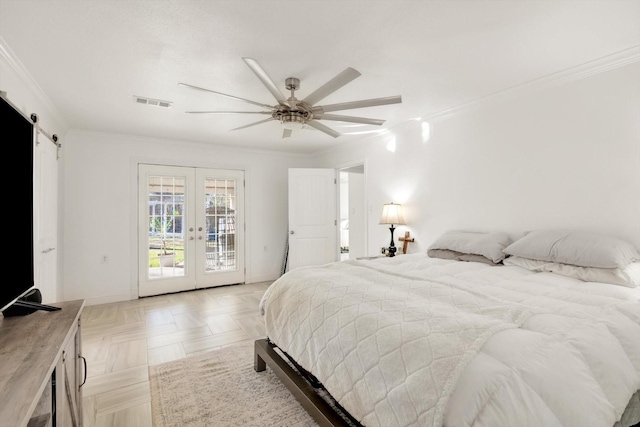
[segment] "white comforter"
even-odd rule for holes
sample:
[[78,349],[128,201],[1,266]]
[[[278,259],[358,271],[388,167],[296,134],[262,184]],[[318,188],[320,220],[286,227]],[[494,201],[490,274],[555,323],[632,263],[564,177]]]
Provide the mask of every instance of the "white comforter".
[[421,253],[367,261],[349,261],[298,269],[281,276],[266,292],[260,304],[268,337],[320,380],[336,400],[365,426],[546,426],[612,426],[619,421],[632,396],[640,387],[640,290],[613,285],[587,283],[549,273],[533,273],[519,267],[431,259]]

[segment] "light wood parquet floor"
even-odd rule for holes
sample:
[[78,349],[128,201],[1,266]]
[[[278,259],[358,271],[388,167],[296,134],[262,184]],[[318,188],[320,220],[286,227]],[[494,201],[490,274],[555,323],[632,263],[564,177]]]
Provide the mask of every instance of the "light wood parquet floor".
[[271,282],[249,284],[228,286],[150,297],[129,301],[90,306],[86,306],[81,317],[82,351],[87,361],[87,380],[83,388],[84,427],[152,427],[148,370],[149,366],[232,345],[265,337],[264,323],[258,309],[260,299]]

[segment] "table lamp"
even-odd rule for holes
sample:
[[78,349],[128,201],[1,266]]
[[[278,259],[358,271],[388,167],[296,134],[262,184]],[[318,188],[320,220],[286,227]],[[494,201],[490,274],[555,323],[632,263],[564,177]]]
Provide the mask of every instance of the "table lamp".
[[392,257],[395,256],[396,249],[393,236],[395,228],[394,225],[404,225],[405,223],[402,213],[402,209],[400,204],[391,203],[383,204],[383,209],[381,218],[379,224],[390,224],[391,238],[390,245],[388,249],[388,256]]

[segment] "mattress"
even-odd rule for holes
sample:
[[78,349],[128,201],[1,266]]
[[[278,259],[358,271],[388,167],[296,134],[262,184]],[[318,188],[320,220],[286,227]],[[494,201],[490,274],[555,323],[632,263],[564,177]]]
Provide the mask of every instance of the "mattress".
[[640,290],[608,284],[589,283],[551,273],[535,273],[517,266],[491,266],[479,263],[432,259],[421,253],[390,258],[341,262],[289,271],[269,287],[260,304],[268,338],[314,376],[349,414],[365,426],[503,426],[526,425],[563,426],[625,426],[640,421],[636,393],[640,388]]

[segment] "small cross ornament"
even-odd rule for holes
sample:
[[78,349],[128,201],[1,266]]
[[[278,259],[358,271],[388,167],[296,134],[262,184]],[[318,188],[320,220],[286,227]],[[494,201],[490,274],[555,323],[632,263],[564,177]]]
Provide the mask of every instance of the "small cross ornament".
[[406,254],[407,252],[407,246],[409,242],[414,242],[415,239],[411,237],[410,236],[410,232],[408,231],[406,231],[404,235],[404,237],[399,237],[399,241],[403,242],[403,246],[402,251],[403,249],[403,254]]

